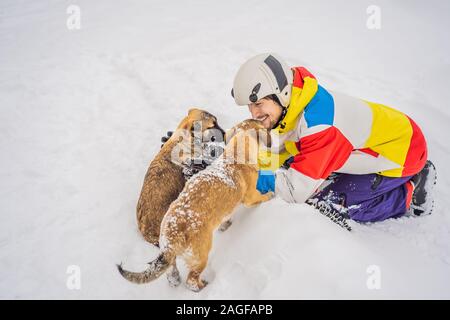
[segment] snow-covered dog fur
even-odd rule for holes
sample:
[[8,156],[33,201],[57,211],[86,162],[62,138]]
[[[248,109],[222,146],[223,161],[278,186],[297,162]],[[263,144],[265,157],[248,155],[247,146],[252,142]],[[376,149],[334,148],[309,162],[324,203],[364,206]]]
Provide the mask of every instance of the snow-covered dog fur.
[[151,163],[146,173],[137,207],[137,218],[139,230],[147,241],[157,246],[158,244],[161,222],[164,215],[172,202],[176,199],[183,188],[186,181],[183,171],[183,167],[178,163],[172,161],[172,150],[181,143],[190,144],[189,148],[193,149],[193,139],[191,139],[191,134],[196,124],[203,132],[210,129],[216,129],[219,135],[223,131],[218,125],[216,117],[209,113],[199,109],[194,108],[189,110],[188,115],[181,121],[176,130],[170,138],[162,147],[160,151]]
[[[208,257],[212,244],[213,233],[221,224],[228,228],[230,224],[229,217],[238,205],[242,203],[247,206],[253,206],[268,200],[272,197],[272,193],[260,194],[256,187],[258,172],[257,156],[258,145],[262,140],[270,147],[270,133],[264,129],[261,122],[256,120],[246,120],[227,132],[227,144],[222,155],[207,168],[188,180],[183,190],[178,197],[170,206],[161,224],[160,245],[160,253],[156,259],[149,263],[149,268],[143,272],[137,273],[124,270],[120,264],[118,270],[124,278],[135,283],[147,283],[159,277],[169,268],[168,279],[172,286],[180,284],[180,278],[176,263],[176,257],[184,258],[189,271],[186,283],[188,288],[194,291],[200,291],[207,283],[200,279],[200,275],[207,265]],[[252,130],[259,134],[247,134]]]

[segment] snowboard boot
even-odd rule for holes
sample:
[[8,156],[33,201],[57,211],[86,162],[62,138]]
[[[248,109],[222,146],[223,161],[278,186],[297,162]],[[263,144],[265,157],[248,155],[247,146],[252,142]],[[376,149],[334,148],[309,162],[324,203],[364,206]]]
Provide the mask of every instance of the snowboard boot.
[[437,180],[437,176],[436,169],[433,163],[428,159],[426,163],[422,170],[411,178],[410,182],[412,182],[414,188],[412,197],[412,201],[410,207],[411,213],[416,216],[427,215],[431,214],[434,206],[433,191],[434,186]]

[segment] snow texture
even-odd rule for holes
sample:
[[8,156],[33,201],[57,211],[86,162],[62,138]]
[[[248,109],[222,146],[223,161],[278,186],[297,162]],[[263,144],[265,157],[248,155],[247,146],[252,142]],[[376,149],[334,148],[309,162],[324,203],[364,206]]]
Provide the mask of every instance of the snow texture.
[[[448,38],[450,3],[446,1],[377,1],[381,19],[381,29],[370,29],[366,26],[372,1],[299,1],[241,1],[85,0],[61,1],[1,0],[0,5],[0,109],[0,298],[19,299],[187,299],[297,299],[328,298],[335,299],[450,298],[450,171],[445,168],[450,162],[449,130],[450,112],[450,54]],[[233,77],[241,63],[253,55],[268,51],[278,52],[291,65],[306,65],[325,88],[389,105],[405,112],[421,126],[428,140],[429,154],[438,171],[435,210],[431,216],[420,218],[407,217],[370,224],[351,223],[352,232],[344,230],[306,204],[288,204],[276,198],[255,208],[238,208],[231,227],[224,233],[216,233],[208,265],[203,276],[210,284],[198,294],[188,291],[183,284],[173,289],[164,276],[148,284],[136,285],[123,279],[117,271],[115,264],[124,261],[128,270],[144,270],[147,262],[157,258],[158,250],[143,240],[136,226],[135,207],[149,162],[160,149],[160,137],[168,130],[173,130],[192,106],[206,109],[218,117],[221,126],[225,129],[250,116],[246,107],[236,107],[230,93]],[[66,26],[68,5],[77,5],[81,11],[81,30],[69,30]],[[186,267],[180,264],[181,278],[186,279]],[[81,287],[71,285],[78,274]]]

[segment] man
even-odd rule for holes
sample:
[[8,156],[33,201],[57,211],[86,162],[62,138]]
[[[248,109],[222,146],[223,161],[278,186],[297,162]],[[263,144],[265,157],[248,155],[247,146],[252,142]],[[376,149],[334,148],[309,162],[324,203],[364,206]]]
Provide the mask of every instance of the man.
[[340,207],[348,218],[361,222],[378,221],[407,214],[421,215],[430,214],[433,206],[431,190],[436,181],[436,171],[434,166],[427,158],[426,140],[417,124],[405,114],[383,105],[358,99],[323,88],[309,71],[302,67],[289,68],[281,58],[274,54],[260,54],[250,59],[241,66],[234,79],[232,95],[238,105],[247,105],[253,118],[261,120],[267,129],[271,129],[272,145],[271,151],[260,153],[260,169],[257,187],[261,193],[272,191],[286,201],[298,203],[318,201],[328,203],[332,208]]

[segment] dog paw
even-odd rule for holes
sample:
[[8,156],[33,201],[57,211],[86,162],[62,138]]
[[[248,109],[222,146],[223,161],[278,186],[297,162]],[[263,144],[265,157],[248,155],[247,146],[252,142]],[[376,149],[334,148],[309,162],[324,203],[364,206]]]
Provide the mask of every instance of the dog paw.
[[221,224],[219,228],[219,231],[222,232],[226,231],[232,224],[232,221],[231,220],[227,220]]
[[171,287],[176,287],[180,285],[181,283],[181,278],[179,274],[180,273],[171,273],[167,275],[167,279]]
[[204,280],[200,280],[197,282],[188,282],[186,283],[186,287],[190,290],[194,292],[199,292],[203,289],[208,285],[208,282]]
[[267,198],[266,201],[270,200],[275,197],[275,193],[271,191],[266,194],[267,197],[265,198]]

